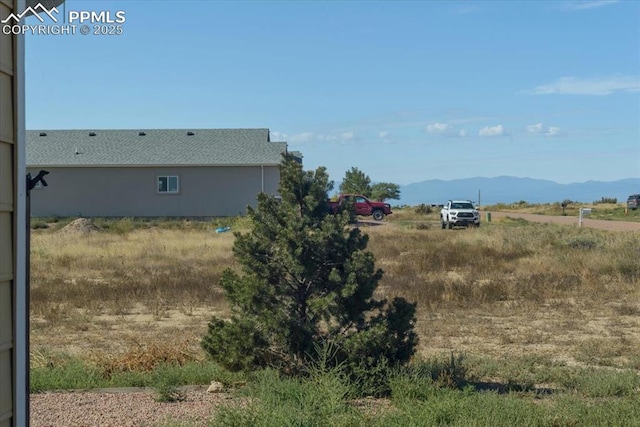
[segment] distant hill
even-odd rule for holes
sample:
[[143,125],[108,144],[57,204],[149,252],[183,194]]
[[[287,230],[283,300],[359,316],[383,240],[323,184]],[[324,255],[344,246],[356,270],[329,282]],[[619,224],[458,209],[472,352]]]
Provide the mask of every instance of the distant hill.
[[582,183],[562,184],[547,180],[503,176],[492,178],[485,178],[479,177],[447,181],[439,180],[430,180],[411,184],[401,187],[401,199],[397,204],[415,205],[424,204],[441,204],[450,199],[465,199],[477,201],[479,190],[481,204],[512,203],[523,200],[530,203],[551,203],[569,199],[576,202],[591,203],[604,197],[617,199],[619,203],[625,202],[628,196],[635,193],[640,193],[640,178],[632,178],[609,182],[595,181],[590,181]]

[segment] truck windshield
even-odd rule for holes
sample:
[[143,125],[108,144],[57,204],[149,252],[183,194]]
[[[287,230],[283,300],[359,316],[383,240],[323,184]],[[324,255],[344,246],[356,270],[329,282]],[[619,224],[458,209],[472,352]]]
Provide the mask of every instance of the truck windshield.
[[454,209],[473,209],[473,205],[470,203],[452,203],[451,208]]

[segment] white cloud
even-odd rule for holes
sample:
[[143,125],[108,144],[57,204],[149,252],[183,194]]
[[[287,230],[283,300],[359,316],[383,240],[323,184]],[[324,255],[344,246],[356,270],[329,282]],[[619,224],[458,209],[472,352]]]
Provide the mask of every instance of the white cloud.
[[538,86],[532,90],[524,92],[537,95],[558,94],[583,95],[608,95],[617,92],[636,92],[640,91],[640,78],[636,76],[612,76],[608,77],[588,78],[584,79],[573,77],[563,77],[552,83]]
[[345,132],[340,135],[340,139],[343,141],[347,141],[353,139],[354,137],[354,133],[352,132]]
[[502,136],[506,134],[502,125],[495,125],[497,126],[490,127],[488,126],[483,128],[478,132],[479,136],[488,137]]
[[543,127],[542,123],[538,123],[536,124],[527,126],[526,128],[529,133],[539,133],[543,131]]
[[561,136],[562,134],[562,133],[559,127],[552,127],[554,126],[550,127],[546,130],[545,135],[546,136],[554,137],[555,136]]
[[467,132],[464,130],[457,130],[452,126],[448,124],[444,123],[434,123],[427,125],[426,131],[430,134],[435,135],[452,136],[463,137],[467,135]]
[[441,134],[445,133],[449,131],[450,127],[448,124],[440,123],[432,123],[434,124],[429,124],[427,127],[427,132],[431,134]]
[[528,125],[526,128],[529,133],[537,134],[541,134],[545,136],[551,137],[564,136],[564,132],[562,132],[560,128],[556,126],[544,127],[542,123],[538,123],[533,125]]
[[570,10],[581,10],[592,9],[611,5],[619,2],[619,0],[584,0],[580,1],[571,1],[566,4],[565,9]]
[[394,141],[391,133],[387,131],[381,131],[378,133],[379,141],[385,144],[392,144],[396,142]]
[[289,142],[294,143],[301,143],[310,141],[314,137],[314,133],[312,132],[303,132],[301,133],[295,134],[290,136],[289,141]]
[[318,142],[328,143],[329,142],[336,142],[343,143],[355,140],[356,134],[350,130],[346,132],[331,134],[324,134],[312,132],[303,132],[291,135],[279,132],[272,132],[272,141],[277,137],[286,137],[288,142],[295,144],[300,144]]
[[272,141],[279,142],[286,141],[288,135],[285,133],[284,133],[277,131],[274,131],[270,132],[270,140]]

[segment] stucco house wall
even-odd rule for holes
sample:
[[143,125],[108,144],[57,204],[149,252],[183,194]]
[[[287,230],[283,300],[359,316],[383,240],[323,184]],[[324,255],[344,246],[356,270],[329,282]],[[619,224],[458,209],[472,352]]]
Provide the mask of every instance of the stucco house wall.
[[[247,206],[256,206],[259,192],[277,195],[280,177],[279,166],[287,147],[286,142],[271,142],[268,129],[212,129],[180,130],[157,129],[153,130],[48,130],[27,132],[27,165],[29,173],[34,177],[41,169],[49,172],[45,179],[49,186],[33,189],[31,200],[31,216],[36,217],[67,216],[100,217],[207,217],[245,215]],[[171,188],[163,188],[170,180]]]
[[[247,205],[256,207],[256,195],[261,192],[276,195],[280,176],[278,166],[245,166],[211,167],[199,167],[106,167],[46,168],[50,173],[45,178],[49,186],[32,189],[31,208],[32,216],[48,217],[200,217],[245,215]],[[178,177],[179,189],[174,193],[160,193],[157,187],[158,177],[173,176]],[[39,169],[29,169],[31,175],[36,175]]]

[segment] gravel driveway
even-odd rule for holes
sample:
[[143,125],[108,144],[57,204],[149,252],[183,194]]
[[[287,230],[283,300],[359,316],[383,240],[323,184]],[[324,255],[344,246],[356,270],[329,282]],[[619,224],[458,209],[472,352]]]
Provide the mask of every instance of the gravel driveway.
[[109,389],[69,392],[50,392],[30,394],[30,422],[32,427],[142,427],[164,425],[206,426],[216,408],[232,402],[230,395],[223,393],[206,393],[206,387],[190,387],[182,389],[184,400],[172,403],[156,402],[153,391],[142,389]]

